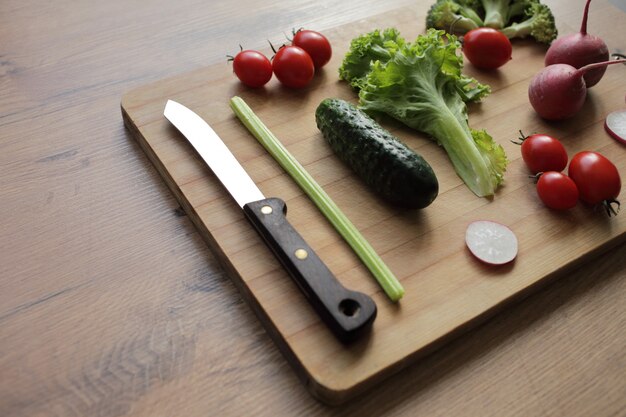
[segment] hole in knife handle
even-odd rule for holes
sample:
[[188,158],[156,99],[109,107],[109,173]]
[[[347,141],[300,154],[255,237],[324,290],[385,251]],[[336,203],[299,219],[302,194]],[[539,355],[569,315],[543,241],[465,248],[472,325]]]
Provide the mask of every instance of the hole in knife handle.
[[345,299],[340,302],[339,307],[340,312],[346,316],[353,317],[357,316],[359,312],[361,307],[359,303],[352,299]]

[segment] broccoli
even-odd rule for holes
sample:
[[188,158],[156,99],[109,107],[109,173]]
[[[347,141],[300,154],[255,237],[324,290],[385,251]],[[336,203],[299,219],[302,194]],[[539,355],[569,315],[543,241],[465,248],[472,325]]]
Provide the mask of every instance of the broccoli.
[[[469,128],[466,102],[478,101],[491,92],[489,87],[462,74],[463,58],[457,53],[461,46],[456,36],[432,28],[411,43],[404,42],[396,33],[388,55],[380,53],[380,31],[374,31],[359,37],[351,43],[357,49],[348,51],[341,68],[341,78],[350,82],[359,92],[359,107],[372,115],[384,114],[432,137],[445,149],[457,173],[475,194],[482,197],[493,195],[502,182],[507,163],[505,152],[484,130],[479,131]],[[360,71],[369,58],[369,70],[365,75]],[[360,62],[355,73],[351,72],[356,56]],[[370,52],[363,45],[372,45]]]
[[506,26],[509,18],[509,9],[511,0],[481,0],[481,3],[484,9],[484,25],[496,29],[501,29]]
[[525,15],[526,11],[532,4],[537,4],[541,2],[538,0],[516,0],[510,4],[508,12],[508,19],[507,26],[511,24],[514,21],[518,20],[519,17],[523,17]]
[[493,28],[502,31],[508,38],[519,38],[529,36],[540,42],[548,44],[557,37],[557,31],[553,14],[548,6],[543,4],[538,0],[437,0],[428,11],[426,19],[426,27],[440,29],[453,33],[464,34],[473,29],[484,26]]
[[450,0],[439,0],[432,5],[427,14],[426,21],[426,27],[445,30],[451,33],[454,32],[462,34],[479,27],[483,26],[483,22],[481,18],[472,6],[477,7],[478,3],[473,4],[470,2],[461,0],[461,2]]
[[558,32],[555,23],[554,17],[549,7],[543,4],[538,3],[532,3],[525,11],[522,21],[513,23],[509,26],[502,29],[502,33],[509,38],[522,38],[527,36],[531,36],[537,41],[542,43],[549,44],[557,38]]

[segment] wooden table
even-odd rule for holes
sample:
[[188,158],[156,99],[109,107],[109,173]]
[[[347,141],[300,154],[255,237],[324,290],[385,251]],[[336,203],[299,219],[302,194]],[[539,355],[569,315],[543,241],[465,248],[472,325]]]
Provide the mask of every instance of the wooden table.
[[[306,26],[320,31],[414,3],[404,0],[382,2],[363,0],[358,5],[328,1],[238,2],[179,0],[84,2],[61,0],[56,2],[4,0],[0,5],[0,199],[0,416],[75,416],[338,415],[615,416],[626,412],[626,245],[616,248],[534,294],[353,401],[335,409],[322,404],[310,396],[210,252],[143,152],[124,128],[119,109],[120,97],[128,90],[156,80],[225,61],[225,55],[235,53],[240,46],[266,49],[268,39],[279,44],[290,28]],[[592,8],[626,7],[623,1],[594,1]],[[596,27],[598,32],[621,29]]]

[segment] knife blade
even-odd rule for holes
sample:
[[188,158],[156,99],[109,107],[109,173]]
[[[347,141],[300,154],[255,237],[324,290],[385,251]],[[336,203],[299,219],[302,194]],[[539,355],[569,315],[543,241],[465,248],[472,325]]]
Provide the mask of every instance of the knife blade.
[[244,214],[301,290],[327,326],[343,342],[350,342],[369,330],[377,314],[376,305],[369,295],[348,289],[342,285],[315,252],[289,222],[286,217],[287,207],[283,200],[276,197],[266,198],[215,131],[198,115],[183,105],[172,100],[167,101],[163,114],[190,143],[242,209]]

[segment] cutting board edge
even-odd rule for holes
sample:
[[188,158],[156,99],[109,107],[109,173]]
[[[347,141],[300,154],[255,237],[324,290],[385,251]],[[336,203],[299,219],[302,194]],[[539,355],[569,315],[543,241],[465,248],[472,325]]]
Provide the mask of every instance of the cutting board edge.
[[504,310],[524,301],[523,300],[563,277],[569,272],[606,253],[613,248],[626,243],[626,232],[605,242],[581,257],[577,258],[560,268],[486,309],[481,313],[452,330],[418,349],[403,359],[384,369],[346,390],[338,390],[328,389],[324,384],[306,385],[312,395],[328,405],[338,406],[361,395],[365,394],[381,382],[397,374],[429,356],[451,342],[476,329],[495,317]]
[[[320,401],[329,405],[340,405],[368,391],[382,381],[401,371],[450,342],[487,321],[505,308],[520,301],[565,274],[570,270],[598,256],[625,241],[626,233],[619,235],[599,246],[582,257],[577,259],[485,310],[480,314],[440,337],[414,351],[402,360],[388,366],[348,387],[333,388],[331,381],[318,380],[304,365],[290,346],[287,339],[283,337],[252,292],[247,287],[244,281],[212,235],[203,223],[183,193],[179,190],[174,181],[129,115],[122,99],[121,106],[122,116],[126,127],[137,142],[177,200],[183,208],[209,248],[217,254],[217,259],[259,320],[270,337],[290,364],[309,392]],[[134,90],[126,94],[133,94]]]
[[[153,165],[175,198],[187,214],[200,236],[210,249],[216,254],[216,258],[228,276],[254,313],[261,322],[265,330],[281,352],[311,395],[329,405],[340,405],[373,387],[378,382],[389,377],[403,369],[406,365],[388,367],[374,376],[349,387],[340,389],[333,389],[327,381],[318,380],[306,367],[300,360],[287,341],[281,334],[254,295],[249,289],[234,266],[195,211],[185,196],[183,192],[178,189],[174,180],[165,168],[139,129],[130,117],[122,99],[121,110],[123,121],[126,128]],[[133,94],[137,90],[129,91],[128,95]]]
[[137,142],[164,181],[166,185],[188,216],[200,235],[211,251],[216,252],[216,259],[222,267],[239,292],[246,301],[280,351],[285,356],[309,391],[313,393],[318,385],[315,380],[298,358],[271,320],[259,302],[246,285],[234,266],[229,260],[218,243],[212,236],[182,192],[178,189],[173,179],[162,165],[160,161],[128,114],[124,106],[124,100],[122,100],[121,107],[122,117],[126,128]]
[[[210,250],[216,253],[216,258],[228,276],[254,313],[261,322],[265,330],[291,366],[308,391],[317,399],[329,405],[340,405],[373,387],[380,381],[389,377],[403,369],[406,365],[397,363],[393,366],[384,369],[380,372],[347,388],[334,389],[328,381],[318,380],[298,358],[286,339],[281,334],[254,295],[249,289],[236,269],[200,218],[185,196],[183,192],[178,189],[175,182],[163,165],[139,129],[130,117],[122,99],[121,106],[122,117],[126,128],[156,169],[175,198],[187,214],[191,221]],[[138,89],[126,94],[131,94]]]

